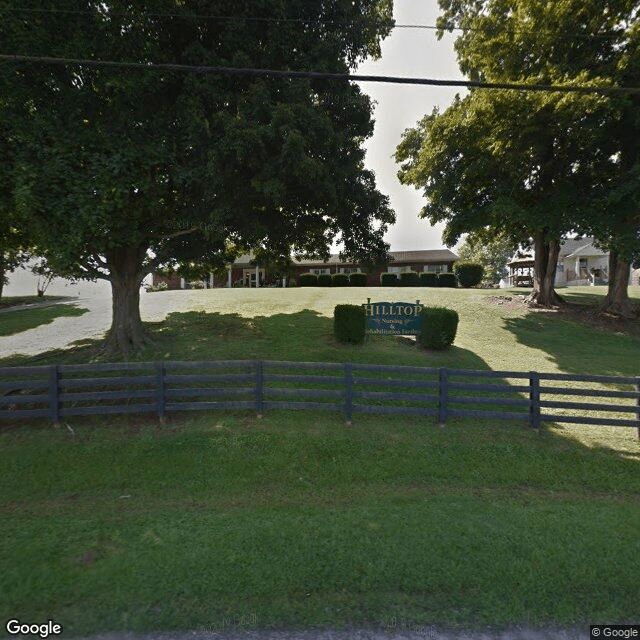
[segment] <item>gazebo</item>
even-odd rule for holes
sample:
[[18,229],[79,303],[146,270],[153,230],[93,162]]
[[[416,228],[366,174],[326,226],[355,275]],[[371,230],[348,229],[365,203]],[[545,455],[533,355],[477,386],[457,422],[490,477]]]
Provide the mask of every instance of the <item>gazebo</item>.
[[530,256],[521,256],[508,263],[508,266],[510,271],[509,280],[510,286],[523,287],[533,287],[534,265],[534,258]]

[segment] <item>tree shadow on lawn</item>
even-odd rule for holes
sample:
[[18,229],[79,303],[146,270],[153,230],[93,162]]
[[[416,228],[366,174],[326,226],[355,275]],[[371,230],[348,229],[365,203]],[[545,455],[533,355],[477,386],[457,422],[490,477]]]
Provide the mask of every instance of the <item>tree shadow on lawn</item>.
[[141,356],[153,359],[250,359],[333,362],[357,362],[379,364],[488,370],[488,365],[473,352],[455,346],[443,351],[426,350],[405,336],[374,336],[366,338],[364,344],[355,345],[338,343],[333,334],[333,319],[312,310],[306,309],[292,314],[278,314],[248,318],[235,314],[196,312],[178,312],[170,314],[163,322],[147,326],[154,344]]
[[544,351],[551,356],[550,360],[563,372],[587,375],[592,374],[603,375],[636,376],[640,375],[640,337],[616,333],[606,329],[589,326],[564,318],[556,312],[530,312],[523,316],[505,318],[505,328],[513,333],[519,343],[528,347]]
[[[170,313],[163,321],[144,323],[145,331],[152,342],[130,358],[135,361],[249,359],[342,362],[355,361],[384,364],[488,369],[487,365],[473,353],[455,346],[445,351],[432,351],[421,349],[412,341],[391,336],[376,336],[359,345],[341,344],[333,337],[333,319],[322,315],[314,310],[306,309],[292,314],[277,314],[269,316],[245,317],[240,314],[196,311]],[[103,353],[103,339],[82,338],[74,342],[69,348],[52,350],[33,356],[17,354],[0,359],[3,365],[73,364],[95,362],[117,362],[119,358]]]
[[7,336],[14,335],[35,328],[44,324],[48,324],[61,317],[75,317],[83,315],[89,311],[87,308],[78,308],[76,304],[54,304],[48,306],[24,309],[16,309],[0,314],[0,336]]

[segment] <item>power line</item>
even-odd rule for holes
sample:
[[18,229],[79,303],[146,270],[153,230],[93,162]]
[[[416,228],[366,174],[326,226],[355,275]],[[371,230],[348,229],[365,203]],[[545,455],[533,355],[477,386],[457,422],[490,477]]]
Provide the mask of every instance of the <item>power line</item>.
[[116,68],[149,71],[165,71],[240,76],[298,79],[311,79],[337,81],[370,82],[399,84],[508,90],[612,95],[629,94],[640,95],[640,87],[590,86],[534,84],[502,82],[488,82],[465,80],[450,80],[385,76],[303,71],[290,71],[250,68],[239,68],[197,65],[189,65],[169,63],[145,63],[98,60],[0,54],[0,61],[24,63],[34,63],[60,65],[76,65],[101,68]]
[[[339,26],[357,26],[362,24],[358,21],[322,20],[302,17],[294,18],[262,17],[227,15],[147,12],[143,15],[152,18],[176,18],[219,21],[239,21],[263,23],[280,23],[309,24]],[[436,25],[416,24],[393,24],[390,29],[410,29],[414,30],[492,32],[492,28],[451,26],[444,29]],[[84,10],[61,9],[25,8],[5,8],[0,11],[15,13],[78,15],[94,15],[96,13]],[[590,39],[598,39],[617,38],[621,37],[621,32],[581,33],[562,32],[560,35],[567,38]],[[523,29],[513,29],[514,33],[534,35],[538,33],[555,33],[550,30],[538,30],[534,32]],[[105,15],[124,17],[130,17],[128,13],[108,11]]]

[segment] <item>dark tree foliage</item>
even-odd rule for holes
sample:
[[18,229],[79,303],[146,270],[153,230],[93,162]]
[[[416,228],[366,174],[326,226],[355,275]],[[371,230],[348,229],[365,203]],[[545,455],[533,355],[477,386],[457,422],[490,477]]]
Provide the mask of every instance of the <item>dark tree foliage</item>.
[[[416,128],[406,132],[397,152],[401,180],[423,189],[429,201],[422,214],[432,222],[446,222],[445,241],[451,244],[465,231],[507,236],[511,242],[529,242],[535,247],[535,269],[533,302],[547,306],[561,302],[553,288],[561,236],[572,231],[593,234],[612,251],[612,260],[628,261],[623,267],[612,270],[612,283],[618,280],[640,248],[638,152],[640,145],[640,97],[473,90],[441,114],[436,111],[422,120]],[[440,0],[442,14],[438,24],[442,30],[462,27],[456,46],[461,71],[473,80],[541,84],[611,85],[638,86],[640,31],[637,18],[640,7],[638,0],[610,0],[605,7],[597,0],[509,0]],[[622,295],[610,308],[625,311],[626,282],[616,293]]]
[[[381,238],[394,217],[386,198],[377,191],[372,173],[364,169],[361,143],[373,130],[371,100],[352,83],[96,67],[80,64],[15,63],[0,65],[0,121],[11,124],[2,133],[12,150],[11,187],[16,210],[28,221],[53,268],[66,274],[111,280],[113,295],[113,318],[108,347],[125,354],[145,341],[138,307],[141,280],[153,269],[176,267],[190,278],[227,264],[237,252],[251,247],[274,259],[296,254],[327,254],[332,239],[343,240],[345,253],[356,259],[380,259],[388,249]],[[363,57],[379,55],[380,39],[390,33],[392,0],[329,0],[321,3],[296,0],[147,0],[132,3],[121,0],[68,0],[64,12],[22,12],[24,0],[5,0],[0,7],[0,47],[4,53],[131,62],[347,72]],[[51,9],[48,0],[30,0],[28,9]],[[234,16],[234,20],[219,20],[212,16]],[[254,18],[284,19],[267,23]]]

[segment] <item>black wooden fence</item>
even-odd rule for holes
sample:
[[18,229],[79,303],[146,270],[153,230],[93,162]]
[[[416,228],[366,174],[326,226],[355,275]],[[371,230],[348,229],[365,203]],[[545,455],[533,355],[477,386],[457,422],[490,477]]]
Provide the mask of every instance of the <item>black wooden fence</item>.
[[507,371],[488,371],[402,366],[241,360],[220,361],[95,364],[0,368],[0,420],[14,420],[20,418],[45,418],[57,423],[68,417],[97,414],[156,413],[162,420],[167,413],[189,410],[252,410],[260,414],[271,409],[340,411],[349,422],[356,413],[432,415],[442,425],[451,417],[521,420],[538,430],[543,422],[571,423],[636,427],[640,438],[640,377],[560,374]]

